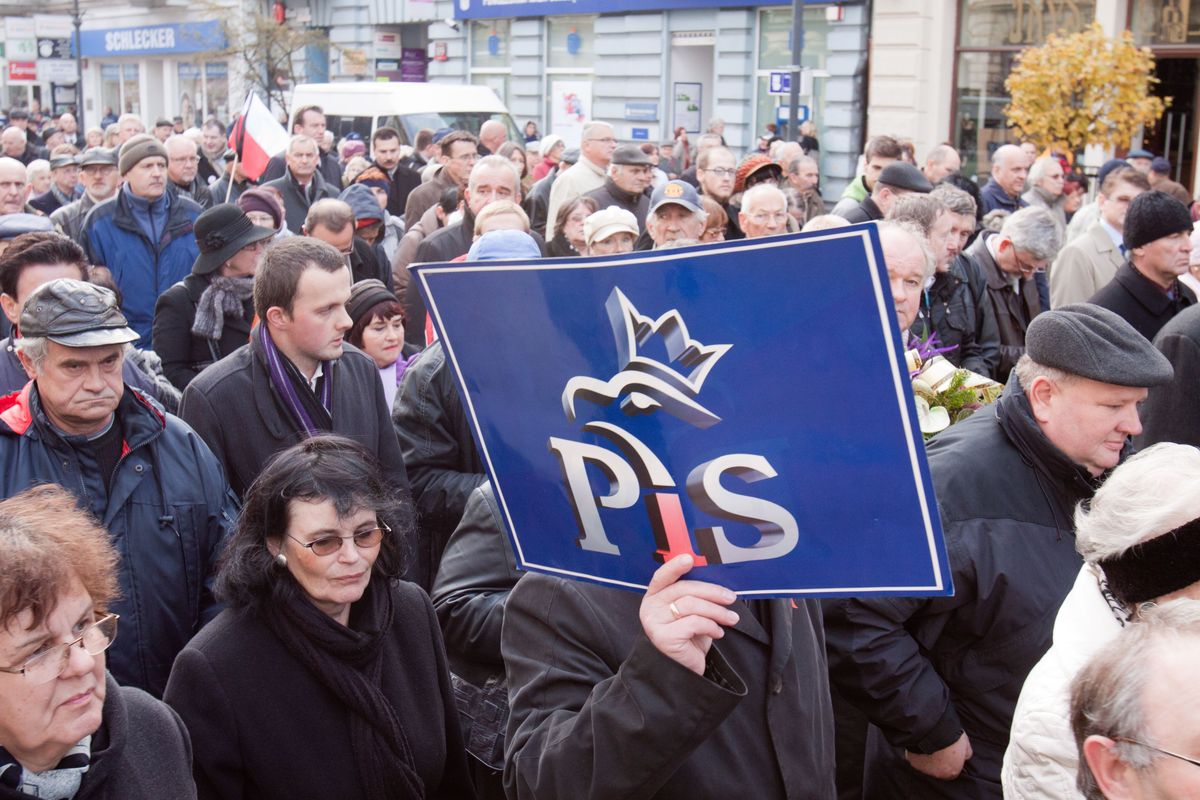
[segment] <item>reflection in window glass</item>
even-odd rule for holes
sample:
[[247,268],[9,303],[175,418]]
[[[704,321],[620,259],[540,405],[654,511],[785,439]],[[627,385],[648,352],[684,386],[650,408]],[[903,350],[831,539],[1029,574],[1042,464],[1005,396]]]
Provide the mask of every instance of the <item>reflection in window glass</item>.
[[[791,64],[791,10],[786,8],[765,9],[760,12],[758,70],[779,70]],[[824,70],[827,65],[827,40],[832,26],[826,21],[823,8],[806,8],[804,12],[805,33],[801,61],[803,67]],[[761,135],[768,123],[776,123],[778,108],[787,106],[787,95],[769,95],[769,76],[760,74],[756,89],[756,111],[757,129],[755,136]],[[807,98],[801,97],[801,103],[809,105],[810,118],[820,128],[825,102],[825,80],[817,77],[813,82],[813,97]]]
[[229,104],[228,68],[226,62],[209,62],[205,64],[206,107],[206,116],[215,117],[221,120],[230,120]]
[[191,62],[179,62],[178,67],[179,98],[178,102],[179,114],[183,117],[185,126],[199,125],[202,121],[202,109],[201,105],[202,95],[201,71],[199,65]]
[[124,111],[128,113],[141,114],[140,100],[139,64],[123,64],[123,77]]
[[1200,0],[1134,0],[1130,28],[1138,45],[1200,44]]
[[559,69],[591,69],[594,65],[594,16],[564,16],[547,18],[548,56],[547,67]]
[[956,94],[955,145],[962,157],[962,175],[985,174],[990,168],[990,155],[1001,145],[1016,137],[1007,127],[1003,111],[1010,99],[1004,87],[1004,81],[1013,68],[1016,51],[986,53],[959,53]]
[[511,20],[497,19],[495,20],[475,21],[471,23],[471,67],[476,68],[509,68],[510,62]]
[[120,66],[113,64],[102,64],[100,68],[101,86],[101,108],[105,114],[110,112],[118,116],[122,111],[120,81]]
[[1001,2],[994,0],[962,0],[959,43],[961,47],[982,48],[1035,45],[1044,43],[1049,35],[1060,32],[1073,33],[1086,29],[1095,18],[1095,0],[1070,0],[1066,2],[1027,2],[1020,0]]

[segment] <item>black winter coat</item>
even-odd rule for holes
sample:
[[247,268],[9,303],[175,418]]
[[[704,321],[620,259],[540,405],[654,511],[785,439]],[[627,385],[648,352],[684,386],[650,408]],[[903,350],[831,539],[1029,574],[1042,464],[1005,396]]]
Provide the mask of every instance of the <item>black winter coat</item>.
[[1196,304],[1197,299],[1192,290],[1176,280],[1172,288],[1173,297],[1169,297],[1159,286],[1141,274],[1128,261],[1119,268],[1111,281],[1103,287],[1088,301],[1112,311],[1124,319],[1148,340],[1153,341],[1163,326],[1183,309]]
[[[89,767],[73,800],[191,800],[197,797],[192,771],[191,747],[188,733],[178,715],[161,702],[132,687],[121,687],[111,675],[106,675],[106,690],[100,728],[92,735]],[[0,800],[33,800],[32,796],[14,791],[0,783]]]
[[1185,309],[1164,325],[1154,340],[1155,347],[1167,357],[1174,369],[1174,377],[1169,383],[1150,388],[1148,396],[1140,410],[1144,432],[1136,439],[1139,450],[1160,442],[1167,441],[1200,447],[1200,380],[1200,306],[1192,306]]
[[533,184],[522,204],[530,220],[531,230],[544,237],[547,223],[548,201],[553,182],[561,170],[561,166],[555,166],[548,174]]
[[[191,734],[199,796],[203,800],[326,800],[363,797],[364,791],[351,747],[350,714],[344,703],[298,660],[264,621],[248,609],[229,609],[195,638],[177,659],[165,699],[181,715]],[[428,799],[469,800],[473,797],[441,639],[430,601],[419,588],[402,582],[394,588],[396,606],[392,631],[382,644],[381,689],[391,702],[407,737]]]
[[952,262],[947,272],[935,274],[933,285],[922,294],[919,316],[909,331],[923,340],[935,332],[940,347],[956,347],[943,356],[953,364],[991,378],[998,367],[1000,351],[999,336],[991,303],[987,295],[985,278],[975,263],[960,255]]
[[[816,601],[736,601],[731,607],[741,618],[709,652],[706,666],[713,679],[697,675],[658,651],[645,635],[638,617],[642,594],[530,572],[513,589],[506,604],[502,640],[511,701],[504,779],[510,800],[553,798],[652,798],[656,800],[743,797],[830,800],[835,797],[832,717],[820,611]],[[782,665],[774,686],[771,674],[773,660]]]
[[880,220],[884,219],[884,215],[872,198],[869,196],[863,200],[856,207],[851,209],[842,216],[853,224]]
[[409,476],[423,540],[422,552],[417,555],[420,566],[417,582],[426,587],[431,586],[447,540],[461,520],[469,496],[486,478],[458,392],[452,370],[446,363],[442,344],[435,340],[406,370],[395,401],[392,420]]
[[[197,375],[185,390],[180,413],[207,442],[224,467],[233,490],[240,498],[273,455],[305,438],[271,384],[266,360],[255,339]],[[409,490],[403,459],[390,422],[378,369],[369,357],[348,344],[342,357],[333,363],[333,433],[353,438],[373,453],[381,462],[391,485]]]
[[163,692],[174,657],[197,631],[220,611],[211,590],[217,561],[235,522],[236,506],[218,462],[200,437],[179,418],[164,414],[127,386],[116,412],[126,450],[113,473],[109,490],[90,451],[52,428],[42,409],[35,382],[19,394],[0,399],[0,497],[10,497],[36,484],[55,482],[70,492],[105,526],[120,558],[118,570],[119,597],[110,610],[121,615],[120,634],[107,652],[109,669],[123,685],[139,687],[158,697]]
[[156,352],[162,360],[164,375],[181,391],[205,368],[235,351],[249,341],[254,312],[252,298],[243,305],[243,319],[226,317],[220,341],[215,341],[193,334],[192,329],[200,296],[211,283],[212,275],[190,274],[161,295],[156,304],[153,331]]
[[285,225],[294,234],[301,235],[303,223],[312,204],[322,199],[338,198],[338,190],[334,186],[340,186],[340,182],[332,185],[326,182],[319,171],[313,174],[313,184],[303,193],[289,171],[282,177],[263,184],[264,187],[272,188],[280,192],[284,200]]
[[[955,592],[951,597],[924,598],[912,597],[843,599],[827,602],[825,617],[832,680],[846,700],[857,706],[886,737],[867,752],[865,795],[872,798],[1001,798],[1000,769],[1016,702],[1027,675],[1049,647],[1058,608],[1075,581],[1082,562],[1074,547],[1073,512],[1077,502],[1091,497],[1100,481],[1074,463],[1047,439],[1032,416],[1027,399],[1013,375],[994,409],[985,409],[940,434],[928,447],[929,466],[939,505]],[[965,730],[974,752],[958,779],[946,783],[911,769],[897,748],[929,754],[954,743]]]
[[964,252],[964,257],[975,264],[987,281],[986,292],[994,317],[999,338],[999,363],[991,377],[1000,382],[1006,382],[1013,368],[1025,351],[1025,333],[1030,323],[1042,311],[1035,280],[1021,278],[1017,284],[1017,291],[1013,290],[1011,277],[1002,271],[985,243],[996,233],[985,231]]
[[649,198],[645,193],[630,193],[619,188],[614,182],[609,176],[602,187],[588,192],[584,195],[596,201],[599,211],[613,205],[633,213],[637,221],[639,230],[645,230],[646,217],[648,212],[650,203]]
[[[342,169],[337,157],[333,154],[319,150],[319,160],[317,172],[321,175],[325,182],[333,188],[335,198],[342,188]],[[285,153],[279,153],[269,159],[267,167],[259,178],[259,182],[264,184],[287,176]]]

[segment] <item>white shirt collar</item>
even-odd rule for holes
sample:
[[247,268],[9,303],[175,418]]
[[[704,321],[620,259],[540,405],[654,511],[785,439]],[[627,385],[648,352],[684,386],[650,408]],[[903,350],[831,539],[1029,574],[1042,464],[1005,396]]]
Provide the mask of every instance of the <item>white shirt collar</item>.
[[317,393],[317,385],[318,381],[323,375],[323,362],[318,362],[316,369],[312,377],[307,381],[312,392],[315,394]]

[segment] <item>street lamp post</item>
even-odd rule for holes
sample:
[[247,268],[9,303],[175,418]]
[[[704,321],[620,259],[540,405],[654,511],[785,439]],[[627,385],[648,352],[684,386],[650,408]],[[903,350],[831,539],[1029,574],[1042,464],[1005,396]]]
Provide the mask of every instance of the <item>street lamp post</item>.
[[86,130],[84,118],[83,88],[82,73],[81,31],[82,18],[79,0],[74,0],[73,7],[74,45],[77,75],[76,92],[76,116],[77,130],[82,132]]
[[791,42],[792,48],[789,100],[789,119],[786,139],[792,141],[799,141],[799,102],[801,83],[801,60],[804,38],[804,0],[793,0],[792,7],[793,13]]

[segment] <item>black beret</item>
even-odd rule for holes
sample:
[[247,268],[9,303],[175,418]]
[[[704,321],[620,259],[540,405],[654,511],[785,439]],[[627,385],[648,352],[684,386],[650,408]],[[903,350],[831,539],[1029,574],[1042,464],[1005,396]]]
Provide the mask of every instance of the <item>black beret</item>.
[[1131,202],[1126,215],[1123,231],[1124,244],[1128,251],[1176,233],[1192,231],[1193,225],[1189,211],[1183,203],[1163,191],[1153,190],[1139,195]]
[[883,168],[877,180],[878,183],[898,189],[921,193],[928,193],[932,191],[932,186],[926,177],[922,174],[918,168],[904,161],[896,161]]
[[1135,387],[1153,387],[1169,382],[1173,377],[1173,367],[1167,358],[1120,316],[1102,307],[1087,303],[1080,303],[1061,307],[1038,315],[1028,327],[1026,335],[1026,352],[1034,362],[1075,375],[1110,384]]

